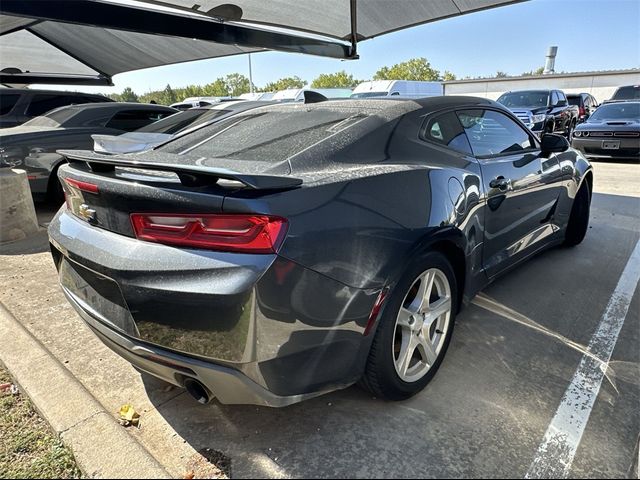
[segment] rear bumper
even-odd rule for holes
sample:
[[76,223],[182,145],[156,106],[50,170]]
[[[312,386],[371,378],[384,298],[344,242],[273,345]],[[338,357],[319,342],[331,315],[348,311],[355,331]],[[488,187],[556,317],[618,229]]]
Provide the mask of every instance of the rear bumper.
[[183,387],[185,380],[191,378],[200,381],[222,404],[248,404],[272,407],[284,407],[328,392],[336,388],[304,394],[284,396],[277,395],[254,382],[240,372],[228,367],[187,357],[161,348],[137,342],[107,326],[97,313],[87,308],[69,290],[63,289],[66,297],[90,328],[106,346],[140,370],[174,385]]
[[355,383],[363,372],[372,336],[362,335],[378,292],[353,288],[275,255],[250,255],[186,250],[143,242],[91,226],[62,209],[50,225],[49,232],[54,258],[63,278],[68,268],[74,268],[82,284],[63,282],[64,293],[80,315],[105,344],[140,369],[176,385],[182,385],[187,378],[195,378],[223,403],[232,403],[283,406]]

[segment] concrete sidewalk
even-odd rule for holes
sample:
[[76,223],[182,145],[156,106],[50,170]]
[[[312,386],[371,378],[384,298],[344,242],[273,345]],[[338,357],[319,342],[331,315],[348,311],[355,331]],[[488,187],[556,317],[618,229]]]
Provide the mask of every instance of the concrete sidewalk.
[[0,331],[4,340],[0,344],[0,359],[11,373],[23,391],[28,395],[35,407],[72,451],[81,470],[90,478],[170,478],[166,471],[133,437],[129,435],[50,352],[22,326],[4,306],[0,304]]

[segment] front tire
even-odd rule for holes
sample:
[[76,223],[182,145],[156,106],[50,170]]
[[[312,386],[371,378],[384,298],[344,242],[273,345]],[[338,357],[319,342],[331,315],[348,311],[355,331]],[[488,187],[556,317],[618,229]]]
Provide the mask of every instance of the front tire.
[[589,189],[588,183],[585,181],[575,197],[565,235],[564,245],[570,247],[575,246],[581,243],[585,237],[588,229],[590,210],[591,195]]
[[421,391],[435,375],[445,355],[451,339],[457,308],[457,285],[454,271],[446,257],[437,251],[423,256],[413,264],[393,290],[381,317],[373,342],[361,384],[377,397],[389,400],[404,400]]

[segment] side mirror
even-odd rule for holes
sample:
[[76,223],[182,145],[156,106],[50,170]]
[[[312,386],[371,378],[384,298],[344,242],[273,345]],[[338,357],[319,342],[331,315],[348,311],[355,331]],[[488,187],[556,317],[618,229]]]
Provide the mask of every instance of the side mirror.
[[553,134],[544,134],[541,139],[541,149],[542,153],[560,153],[565,151],[569,149],[570,145],[567,139],[561,135]]

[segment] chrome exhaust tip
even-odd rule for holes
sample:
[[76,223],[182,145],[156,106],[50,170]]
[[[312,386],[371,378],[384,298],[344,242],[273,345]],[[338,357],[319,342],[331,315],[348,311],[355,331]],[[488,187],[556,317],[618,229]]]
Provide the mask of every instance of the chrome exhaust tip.
[[183,386],[192,397],[199,403],[204,405],[209,403],[212,401],[213,397],[205,386],[200,382],[196,380],[191,378],[186,378],[184,382]]

